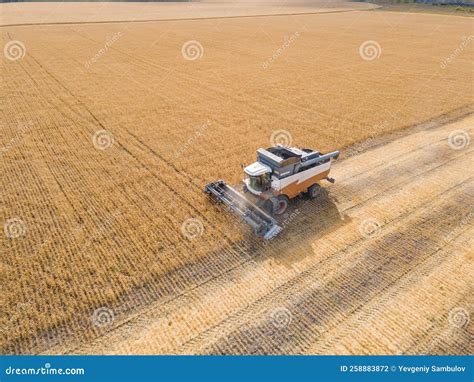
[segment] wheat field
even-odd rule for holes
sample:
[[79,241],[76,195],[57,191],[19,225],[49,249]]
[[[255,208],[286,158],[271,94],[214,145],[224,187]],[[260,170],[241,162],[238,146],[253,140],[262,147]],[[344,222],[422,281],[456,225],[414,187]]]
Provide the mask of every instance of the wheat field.
[[[1,26],[2,46],[13,48],[1,58],[2,98],[0,205],[2,270],[1,353],[23,354],[45,352],[67,339],[88,341],[104,334],[104,328],[90,320],[97,310],[106,307],[118,321],[145,305],[183,294],[211,276],[229,271],[244,254],[251,253],[256,243],[244,226],[210,203],[202,191],[205,184],[221,177],[233,185],[242,179],[241,165],[254,161],[256,148],[270,146],[275,140],[326,151],[345,148],[473,105],[472,18],[396,13],[353,12],[331,14],[134,23]],[[282,243],[281,251],[297,251]],[[216,345],[215,352],[228,348]]]

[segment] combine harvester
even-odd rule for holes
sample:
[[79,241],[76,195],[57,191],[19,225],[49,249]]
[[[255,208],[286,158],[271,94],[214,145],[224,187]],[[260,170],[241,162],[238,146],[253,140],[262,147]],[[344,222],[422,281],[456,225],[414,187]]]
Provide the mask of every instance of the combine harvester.
[[206,186],[204,191],[218,201],[223,203],[234,213],[253,228],[256,235],[266,240],[272,240],[282,229],[273,216],[282,214],[286,211],[290,199],[306,194],[313,199],[319,195],[320,188],[319,181],[325,179],[334,184],[334,179],[328,177],[333,159],[338,159],[339,151],[324,154],[310,149],[300,149],[293,147],[280,146],[264,149],[260,147],[257,151],[257,161],[243,169],[247,177],[243,182],[242,193],[227,184],[222,180],[210,183]]

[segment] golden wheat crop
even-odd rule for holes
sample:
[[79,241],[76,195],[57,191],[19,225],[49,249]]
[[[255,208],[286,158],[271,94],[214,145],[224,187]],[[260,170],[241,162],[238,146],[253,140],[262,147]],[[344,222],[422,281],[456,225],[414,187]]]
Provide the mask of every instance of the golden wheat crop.
[[[240,225],[209,203],[201,189],[207,182],[220,178],[236,184],[242,177],[240,164],[254,161],[256,149],[282,139],[286,143],[326,150],[341,149],[356,142],[422,122],[473,103],[472,43],[471,22],[468,18],[419,15],[360,12],[337,14],[142,23],[48,25],[1,28],[2,44],[19,49],[20,57],[13,50],[1,59],[2,95],[0,219],[6,231],[0,238],[2,272],[1,353],[27,353],[45,350],[64,336],[95,336],[102,331],[89,321],[98,307],[114,307],[118,317],[147,302],[177,295],[214,274],[227,270],[227,260],[245,255],[252,245]],[[225,250],[225,257],[219,262],[213,254]],[[213,267],[206,266],[213,258]]]

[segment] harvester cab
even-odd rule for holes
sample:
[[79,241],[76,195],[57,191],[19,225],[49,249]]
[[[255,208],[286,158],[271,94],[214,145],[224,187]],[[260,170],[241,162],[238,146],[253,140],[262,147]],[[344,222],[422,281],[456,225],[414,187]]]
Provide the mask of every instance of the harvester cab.
[[287,209],[289,200],[306,193],[311,198],[315,198],[319,195],[320,189],[319,181],[325,179],[334,184],[334,179],[328,177],[333,159],[338,159],[339,151],[324,154],[310,149],[301,149],[294,147],[275,146],[267,149],[259,148],[257,152],[257,161],[244,168],[245,178],[243,182],[242,193],[228,185],[222,180],[208,184],[204,191],[226,205],[233,212],[252,227],[257,235],[267,240],[272,239],[282,230],[273,216],[283,214]]
[[245,186],[255,195],[259,195],[263,192],[268,191],[271,187],[271,177],[272,169],[269,167],[259,162],[256,162],[244,168],[245,173],[248,177],[244,181]]

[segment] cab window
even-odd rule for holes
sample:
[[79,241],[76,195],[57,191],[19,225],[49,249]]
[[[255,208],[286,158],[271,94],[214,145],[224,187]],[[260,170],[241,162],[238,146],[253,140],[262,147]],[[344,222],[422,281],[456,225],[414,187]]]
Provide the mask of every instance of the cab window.
[[258,176],[250,176],[249,179],[249,184],[251,188],[257,191],[264,191],[268,188],[270,179],[268,174],[269,173]]

